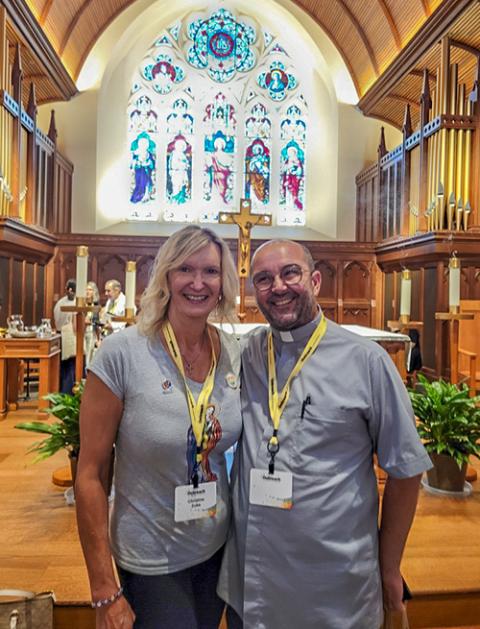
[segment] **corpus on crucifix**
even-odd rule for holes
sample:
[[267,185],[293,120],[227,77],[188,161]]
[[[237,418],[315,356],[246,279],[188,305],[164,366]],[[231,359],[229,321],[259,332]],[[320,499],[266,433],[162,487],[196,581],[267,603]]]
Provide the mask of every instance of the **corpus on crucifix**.
[[245,307],[245,282],[250,272],[251,229],[257,225],[269,226],[273,223],[271,214],[253,214],[251,211],[251,201],[248,199],[240,199],[240,212],[221,212],[219,218],[219,222],[225,224],[235,224],[239,227],[238,247],[237,268],[240,281],[240,304],[238,316],[242,322],[246,316]]

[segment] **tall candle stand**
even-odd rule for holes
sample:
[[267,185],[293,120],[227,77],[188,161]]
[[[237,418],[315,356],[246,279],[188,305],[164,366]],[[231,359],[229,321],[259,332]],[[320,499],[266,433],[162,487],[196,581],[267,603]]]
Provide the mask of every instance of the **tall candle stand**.
[[75,367],[75,387],[78,387],[83,377],[84,361],[84,347],[85,325],[85,318],[87,313],[95,312],[99,312],[101,308],[99,305],[87,305],[84,297],[77,298],[74,306],[62,306],[60,311],[75,314],[76,316],[76,344]]
[[[78,391],[83,376],[84,364],[84,348],[85,326],[85,318],[87,313],[100,311],[101,307],[97,305],[86,305],[86,301],[84,297],[77,297],[74,306],[62,306],[60,311],[77,315],[75,322],[76,333],[75,378],[74,392]],[[54,471],[52,475],[52,481],[55,485],[67,487],[73,484],[70,465],[58,469]]]
[[475,317],[473,313],[461,313],[458,307],[451,307],[449,312],[435,312],[435,318],[436,320],[449,322],[449,336],[450,358],[450,380],[452,384],[458,384],[458,365],[459,343],[459,322],[462,320],[471,320]]

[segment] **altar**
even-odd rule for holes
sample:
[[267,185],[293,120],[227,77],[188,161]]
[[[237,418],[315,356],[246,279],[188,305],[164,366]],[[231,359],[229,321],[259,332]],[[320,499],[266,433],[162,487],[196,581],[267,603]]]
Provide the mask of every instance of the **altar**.
[[17,410],[18,386],[18,359],[39,359],[39,367],[38,412],[45,412],[49,404],[43,397],[50,392],[58,390],[58,385],[60,358],[60,334],[55,334],[50,337],[44,338],[0,338],[0,417],[5,415],[8,410]]

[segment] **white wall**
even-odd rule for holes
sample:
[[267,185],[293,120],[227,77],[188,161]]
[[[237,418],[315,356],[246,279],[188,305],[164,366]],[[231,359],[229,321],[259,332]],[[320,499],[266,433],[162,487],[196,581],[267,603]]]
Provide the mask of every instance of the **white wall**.
[[[205,6],[193,0],[181,0],[167,5],[161,0],[138,0],[119,16],[103,34],[89,55],[78,83],[91,83],[92,87],[68,102],[55,104],[59,149],[74,163],[73,210],[72,231],[82,233],[154,234],[167,235],[179,228],[176,224],[119,222],[118,216],[127,212],[121,207],[127,203],[129,182],[125,111],[133,74],[145,52],[162,29],[186,12]],[[307,165],[307,228],[287,229],[288,235],[301,239],[331,239],[347,240],[355,238],[355,176],[362,168],[375,160],[381,123],[363,117],[352,105],[341,101],[355,102],[356,94],[341,57],[317,24],[290,0],[264,0],[254,5],[246,0],[239,0],[226,5],[249,14],[255,6],[255,17],[265,26],[278,33],[287,48],[305,68],[309,107],[318,114],[309,123]],[[401,141],[400,133],[386,124],[387,147],[392,148]],[[46,131],[51,105],[39,109],[39,126]],[[236,236],[236,227],[219,225],[218,230],[223,236]],[[285,228],[268,228],[268,237],[286,236]],[[267,228],[259,229],[253,234],[263,238]]]

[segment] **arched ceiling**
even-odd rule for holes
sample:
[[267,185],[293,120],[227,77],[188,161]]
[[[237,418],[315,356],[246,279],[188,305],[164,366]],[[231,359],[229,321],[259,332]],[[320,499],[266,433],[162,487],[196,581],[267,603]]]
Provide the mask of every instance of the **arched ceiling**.
[[[360,96],[364,94],[418,30],[443,0],[359,0],[295,0],[296,4],[315,20],[329,36],[344,59]],[[100,35],[113,19],[136,0],[25,0],[73,79],[77,78],[86,56]]]
[[[435,17],[451,7],[462,5],[462,13],[469,4],[478,14],[480,10],[478,1],[458,0],[454,2],[450,0],[294,0],[296,4],[320,25],[342,56],[348,68],[360,99],[360,105],[365,113],[390,121],[397,126],[401,126],[406,102],[411,104],[413,123],[417,114],[422,69],[426,63],[432,64],[436,59],[435,51],[423,54],[423,63],[418,58],[408,79],[383,92],[381,99],[365,108],[361,104],[382,80],[395,63],[402,59],[402,54],[414,47],[419,32],[425,31],[430,23],[435,22]],[[89,52],[99,37],[116,16],[137,0],[24,0],[28,6],[72,79],[76,80]],[[472,46],[479,46],[480,42],[473,41],[478,37],[479,30],[468,27],[471,20],[466,20],[471,40],[465,42]],[[463,41],[463,32],[457,32],[456,36]],[[434,67],[430,65],[429,70],[434,71]]]

